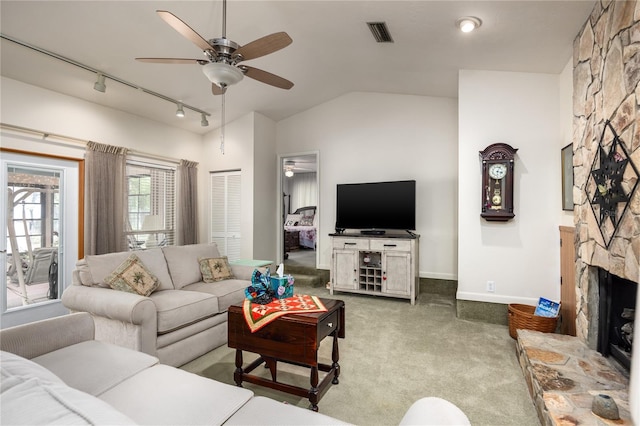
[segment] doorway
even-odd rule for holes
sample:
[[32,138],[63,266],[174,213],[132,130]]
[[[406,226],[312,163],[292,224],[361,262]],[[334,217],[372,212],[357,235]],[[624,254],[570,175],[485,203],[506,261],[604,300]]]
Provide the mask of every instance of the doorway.
[[281,165],[282,213],[281,219],[283,259],[285,266],[316,269],[319,238],[319,201],[318,152],[310,153],[293,154],[281,156]]
[[71,272],[78,257],[79,177],[79,162],[51,157],[2,152],[2,174],[0,185],[6,189],[0,219],[5,224],[0,232],[0,252],[2,256],[0,271],[5,278],[2,282],[1,302],[2,328],[67,313],[60,300],[66,284],[71,284]]

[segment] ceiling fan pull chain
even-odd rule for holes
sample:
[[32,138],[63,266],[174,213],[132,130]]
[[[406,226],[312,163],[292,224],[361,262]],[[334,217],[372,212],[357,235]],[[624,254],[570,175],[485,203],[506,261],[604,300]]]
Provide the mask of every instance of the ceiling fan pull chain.
[[225,132],[225,121],[226,123],[225,116],[225,93],[223,92],[221,98],[222,96],[222,102],[221,100],[222,105],[221,116],[221,133],[220,140],[221,138],[220,147],[221,152],[224,156],[225,150],[224,152]]

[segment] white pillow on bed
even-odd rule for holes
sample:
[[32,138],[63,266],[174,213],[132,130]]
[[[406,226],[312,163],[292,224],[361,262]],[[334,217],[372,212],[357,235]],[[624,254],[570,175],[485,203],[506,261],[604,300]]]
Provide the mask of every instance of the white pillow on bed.
[[288,214],[286,219],[285,222],[285,226],[297,226],[302,216],[301,214]]

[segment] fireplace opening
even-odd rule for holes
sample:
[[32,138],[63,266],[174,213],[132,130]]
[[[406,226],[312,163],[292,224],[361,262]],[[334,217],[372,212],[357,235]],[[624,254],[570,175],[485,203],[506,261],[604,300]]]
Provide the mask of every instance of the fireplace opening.
[[604,355],[615,359],[628,373],[631,367],[632,341],[636,305],[637,284],[631,281],[614,275],[603,269],[599,269],[599,310],[598,329],[597,350]]

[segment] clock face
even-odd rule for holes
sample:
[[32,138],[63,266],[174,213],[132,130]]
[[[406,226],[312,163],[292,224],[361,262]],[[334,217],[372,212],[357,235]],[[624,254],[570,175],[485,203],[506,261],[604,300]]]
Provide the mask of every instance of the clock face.
[[502,163],[498,164],[494,164],[490,166],[489,171],[489,176],[494,179],[499,179],[497,180],[504,178],[507,172],[507,168],[506,164],[500,164]]

